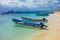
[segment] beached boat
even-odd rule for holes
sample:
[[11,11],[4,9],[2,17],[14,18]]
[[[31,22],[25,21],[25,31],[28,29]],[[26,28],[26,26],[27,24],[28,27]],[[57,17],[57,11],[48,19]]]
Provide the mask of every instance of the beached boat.
[[44,18],[42,19],[34,19],[23,17],[20,18],[24,21],[35,22],[48,22],[48,20]]
[[33,23],[29,22],[25,22],[21,20],[16,19],[12,19],[13,22],[20,25],[28,26],[40,28],[43,28],[43,26],[48,27],[46,26],[42,23],[36,24],[38,23],[35,23],[31,22]]

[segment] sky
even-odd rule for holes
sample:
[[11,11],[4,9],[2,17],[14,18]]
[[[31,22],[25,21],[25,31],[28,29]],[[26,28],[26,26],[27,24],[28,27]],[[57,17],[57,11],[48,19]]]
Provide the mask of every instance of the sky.
[[37,10],[35,11],[48,10],[56,10],[60,9],[60,0],[0,0],[0,11],[5,11],[14,9],[14,10],[27,11],[34,11]]

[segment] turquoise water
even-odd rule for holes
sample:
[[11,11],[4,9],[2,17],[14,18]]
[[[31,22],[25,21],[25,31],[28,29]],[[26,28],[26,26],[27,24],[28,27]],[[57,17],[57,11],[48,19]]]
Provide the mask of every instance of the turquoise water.
[[40,19],[44,17],[46,18],[48,17],[46,16],[41,17],[43,16],[37,16],[34,14],[10,14],[8,15],[0,15],[0,40],[25,40],[25,38],[32,36],[37,33],[38,33],[39,29],[27,28],[21,26],[17,26],[17,25],[13,23],[11,19],[16,18],[16,19],[20,19],[21,15],[22,16],[30,18],[33,18]]

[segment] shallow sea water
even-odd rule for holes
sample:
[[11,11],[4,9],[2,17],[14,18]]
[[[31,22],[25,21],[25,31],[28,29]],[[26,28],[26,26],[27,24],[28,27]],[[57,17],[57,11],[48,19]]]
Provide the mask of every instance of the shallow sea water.
[[13,18],[20,19],[22,19],[19,17],[23,16],[24,17],[33,18],[40,19],[44,17],[47,18],[47,16],[37,16],[34,14],[10,14],[6,15],[0,15],[0,40],[25,40],[25,38],[29,37],[34,35],[40,31],[39,29],[29,28],[24,27],[22,26],[18,26],[14,23],[12,21]]

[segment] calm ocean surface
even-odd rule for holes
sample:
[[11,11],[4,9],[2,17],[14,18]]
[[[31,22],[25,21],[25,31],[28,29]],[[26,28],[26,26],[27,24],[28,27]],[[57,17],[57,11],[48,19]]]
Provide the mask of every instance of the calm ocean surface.
[[34,14],[10,14],[6,15],[0,15],[0,40],[25,40],[25,38],[35,35],[36,32],[37,34],[40,30],[39,29],[27,28],[15,25],[12,21],[13,18],[20,19],[22,19],[19,17],[26,17],[31,18],[40,19],[44,17],[45,18],[49,17],[47,16],[37,16]]

